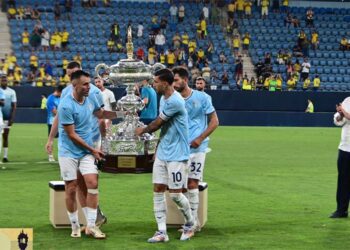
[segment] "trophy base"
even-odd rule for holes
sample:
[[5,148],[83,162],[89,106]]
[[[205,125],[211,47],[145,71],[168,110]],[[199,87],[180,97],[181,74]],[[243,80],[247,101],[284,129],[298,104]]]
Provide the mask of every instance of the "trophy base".
[[103,172],[114,173],[151,173],[153,168],[153,154],[149,154],[151,155],[107,155],[105,156],[105,160],[101,168],[102,173]]

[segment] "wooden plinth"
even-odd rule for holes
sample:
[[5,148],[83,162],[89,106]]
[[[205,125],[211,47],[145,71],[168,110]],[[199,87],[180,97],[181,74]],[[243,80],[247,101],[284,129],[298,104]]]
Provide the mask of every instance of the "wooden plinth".
[[105,159],[106,159],[102,165],[101,171],[111,173],[150,173],[152,172],[153,164],[153,155],[137,155],[139,156],[131,155],[106,155]]

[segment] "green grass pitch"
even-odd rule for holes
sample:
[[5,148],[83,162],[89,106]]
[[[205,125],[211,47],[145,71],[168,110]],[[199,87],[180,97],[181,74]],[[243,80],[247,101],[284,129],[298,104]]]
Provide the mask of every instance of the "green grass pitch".
[[340,128],[290,128],[268,127],[220,127],[211,137],[210,145],[212,152],[207,155],[204,180],[209,184],[208,195],[209,199],[208,222],[201,232],[188,242],[179,242],[180,233],[173,229],[169,229],[170,242],[165,244],[151,245],[145,241],[157,230],[153,214],[151,174],[121,174],[117,175],[102,173],[100,178],[101,206],[108,218],[108,223],[102,227],[108,238],[102,241],[89,238],[73,239],[69,237],[70,229],[54,229],[49,222],[49,194],[48,181],[59,179],[59,169],[57,164],[39,163],[48,160],[44,151],[47,129],[45,125],[14,124],[10,137],[9,163],[4,170],[0,170],[0,227],[32,227],[34,231],[34,249],[229,249],[348,249],[350,244],[350,219],[331,220],[327,217],[335,208],[336,170],[337,148],[340,137]]

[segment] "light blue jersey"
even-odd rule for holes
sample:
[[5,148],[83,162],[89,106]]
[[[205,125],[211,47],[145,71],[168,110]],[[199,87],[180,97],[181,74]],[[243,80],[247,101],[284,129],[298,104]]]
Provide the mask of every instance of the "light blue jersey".
[[4,106],[2,107],[3,119],[4,120],[9,120],[11,117],[12,103],[16,103],[17,101],[16,92],[12,89],[8,87],[6,89],[2,89],[4,93],[5,97],[4,102]]
[[[215,111],[211,101],[211,97],[207,94],[193,89],[191,95],[185,99],[186,105],[186,109],[188,113],[189,133],[189,144],[207,129],[208,119],[207,121],[207,116]],[[209,138],[206,138],[201,144],[198,148],[191,148],[191,153],[201,152],[205,152],[209,142]]]
[[59,143],[58,145],[59,153],[58,153],[60,157],[66,157],[70,158],[79,159],[87,154],[91,154],[91,152],[75,144],[68,136],[64,129],[64,125],[74,125],[75,132],[89,145],[93,147],[93,137],[91,124],[94,116],[92,112],[99,110],[100,106],[96,100],[89,98],[85,98],[83,104],[80,104],[74,99],[72,93],[62,99],[58,109],[59,127]]
[[178,92],[174,91],[174,92],[170,97],[165,99],[163,95],[160,101],[159,115],[162,120],[167,121],[163,125],[161,129],[160,136],[160,141],[158,146],[156,155],[159,160],[166,161],[185,161],[189,159],[190,151],[188,141],[188,117],[187,112],[185,106],[185,102],[181,96]]
[[[2,88],[0,88],[0,100],[4,100],[5,102],[5,96],[4,92]],[[0,119],[3,120],[3,116],[2,109],[0,109]]]
[[[101,106],[99,107],[103,107],[103,99],[101,91],[94,85],[92,84],[90,84],[90,89],[88,98],[91,99],[96,102]],[[95,141],[99,139],[100,138],[100,134],[99,123],[97,117],[94,116],[91,123],[93,136],[93,140]],[[73,92],[73,88],[72,84],[64,88],[61,95],[61,98],[64,98],[67,94],[71,94]]]
[[47,124],[52,125],[55,115],[53,112],[54,108],[57,111],[59,105],[60,99],[60,97],[53,94],[51,94],[47,99],[46,107],[47,109]]
[[157,116],[157,95],[155,91],[152,87],[148,86],[144,86],[146,87],[142,87],[141,92],[141,99],[148,98],[148,103],[141,112],[140,118],[143,119],[155,119]]

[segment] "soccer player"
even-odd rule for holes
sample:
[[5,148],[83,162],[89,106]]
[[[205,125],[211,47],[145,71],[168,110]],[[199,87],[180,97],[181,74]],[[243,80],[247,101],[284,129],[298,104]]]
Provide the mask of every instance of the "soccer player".
[[[59,104],[62,91],[63,87],[61,86],[57,86],[53,94],[49,95],[46,105],[47,111],[47,117],[48,131],[48,135],[50,135],[51,128],[53,123],[53,121],[57,113],[58,106]],[[55,162],[54,156],[53,155],[51,151],[48,158],[49,162]],[[56,137],[58,137],[57,134]]]
[[[104,109],[104,110],[111,111],[115,111],[116,109],[116,101],[114,93],[110,90],[104,87],[104,81],[102,78],[96,77],[95,78],[95,84],[97,88],[101,91],[103,99]],[[111,120],[107,119],[105,120],[106,128],[107,128],[112,124]]]
[[203,179],[203,175],[206,153],[208,146],[209,140],[208,136],[218,127],[219,121],[215,109],[212,104],[210,96],[205,93],[189,88],[188,84],[189,78],[189,73],[184,67],[177,67],[173,69],[174,77],[174,87],[181,95],[184,99],[186,104],[186,109],[188,113],[189,135],[188,142],[190,146],[190,172],[188,177],[187,194],[190,204],[193,217],[195,221],[195,230],[200,231],[200,224],[198,218],[199,194],[199,188],[198,190],[199,181]]
[[196,90],[203,92],[204,92],[206,86],[206,82],[204,78],[202,77],[197,77],[195,83]]
[[98,171],[94,160],[102,160],[104,155],[101,150],[94,147],[93,142],[93,135],[91,132],[91,121],[95,114],[98,118],[113,119],[117,117],[116,112],[106,111],[102,109],[97,99],[88,98],[90,89],[90,79],[89,74],[81,70],[72,73],[71,78],[73,87],[73,91],[71,95],[66,95],[59,106],[58,110],[60,139],[59,140],[59,163],[62,177],[65,182],[66,205],[72,228],[72,237],[81,237],[80,227],[76,205],[76,188],[78,184],[77,177],[78,168],[83,177],[87,187],[86,205],[87,223],[85,230],[86,234],[98,239],[102,239],[106,237],[96,225],[98,197]]
[[8,162],[8,141],[9,133],[11,126],[13,123],[15,117],[17,100],[16,93],[13,89],[9,88],[6,75],[2,75],[1,78],[1,88],[5,96],[4,102],[4,106],[2,107],[3,121],[3,143],[2,145],[4,150],[3,161],[4,163]]
[[159,115],[155,120],[145,127],[136,127],[135,134],[140,135],[153,132],[161,128],[160,139],[156,153],[156,158],[153,167],[153,175],[152,177],[154,186],[153,190],[154,212],[158,227],[158,231],[147,241],[150,243],[165,242],[169,241],[166,225],[166,207],[165,192],[168,186],[170,197],[176,204],[182,213],[185,219],[185,223],[180,240],[189,240],[194,234],[194,221],[191,213],[189,201],[182,193],[182,189],[187,180],[188,162],[190,150],[188,143],[188,118],[184,100],[179,93],[175,91],[173,86],[174,74],[168,69],[161,69],[155,73],[154,86],[157,92],[162,95],[160,102]]
[[[103,130],[105,124],[102,120],[98,120],[95,116],[91,121],[90,125],[93,137],[93,140],[95,148],[100,149],[101,147],[101,142],[100,123]],[[86,203],[87,189],[83,178],[80,172],[78,170],[78,199],[87,219],[86,207]],[[53,143],[54,139],[58,132],[58,122],[59,124],[58,116],[56,115],[53,122],[46,146],[46,150],[48,154],[52,154],[53,148]],[[91,85],[88,98],[91,99],[97,99],[97,100],[101,107],[103,107],[102,95],[99,89],[95,85]],[[69,76],[76,71],[81,70],[81,66],[78,62],[72,61],[67,66],[67,75]],[[98,215],[96,223],[97,226],[101,226],[107,222],[107,217],[103,215],[103,214],[98,205]],[[73,85],[71,84],[62,90],[61,99],[62,99],[67,95],[71,95],[73,91]]]
[[138,87],[141,87],[141,91],[140,96],[145,106],[140,115],[140,121],[147,125],[157,118],[157,95],[155,91],[149,84],[147,80],[146,80],[141,83],[140,83]]

